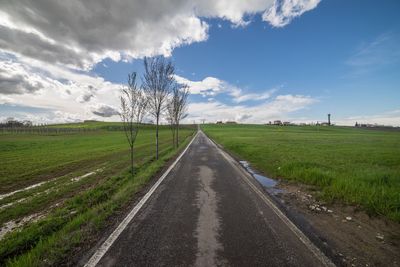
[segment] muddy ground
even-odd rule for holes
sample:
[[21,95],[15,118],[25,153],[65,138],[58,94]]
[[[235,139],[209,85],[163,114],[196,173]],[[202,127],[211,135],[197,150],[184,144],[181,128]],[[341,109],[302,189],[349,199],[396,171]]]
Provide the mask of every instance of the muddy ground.
[[305,185],[293,182],[281,181],[278,186],[283,191],[276,196],[286,206],[290,209],[304,216],[314,229],[321,235],[322,239],[326,239],[331,248],[341,259],[344,266],[400,266],[400,224],[381,218],[368,216],[360,207],[341,204],[328,204],[316,199],[317,192],[315,187]]

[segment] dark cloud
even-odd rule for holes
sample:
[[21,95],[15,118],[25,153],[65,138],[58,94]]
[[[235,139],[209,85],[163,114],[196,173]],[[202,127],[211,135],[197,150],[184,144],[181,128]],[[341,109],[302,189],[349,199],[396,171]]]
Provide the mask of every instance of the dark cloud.
[[86,93],[78,97],[77,101],[81,103],[89,102],[94,96],[94,94],[90,93]]
[[176,0],[160,1],[156,0],[144,1],[137,0],[112,2],[95,0],[75,1],[47,0],[41,1],[15,0],[17,1],[0,1],[0,9],[12,18],[12,22],[21,25],[26,25],[34,31],[3,27],[0,31],[0,47],[4,49],[48,62],[56,62],[75,66],[79,68],[98,62],[107,57],[120,60],[120,53],[134,58],[159,54],[170,54],[173,48],[185,44],[206,40],[208,25],[192,14],[190,6],[185,0]]
[[19,74],[7,75],[0,70],[0,94],[20,94],[33,93],[42,88],[43,88],[43,85],[39,82],[37,82],[29,81],[28,77]]
[[18,30],[5,27],[0,25],[0,48],[30,57],[51,63],[60,63],[83,68],[85,63],[81,60],[85,58],[83,55],[61,45],[52,44],[33,33],[28,33]]
[[78,102],[83,103],[88,102],[94,97],[97,90],[94,86],[90,85],[88,85],[87,88],[88,88],[87,92],[79,96],[77,99]]
[[93,107],[92,106],[92,110],[91,110],[93,114],[103,117],[110,117],[116,115],[120,114],[119,113],[117,109],[113,107],[104,104],[100,104]]

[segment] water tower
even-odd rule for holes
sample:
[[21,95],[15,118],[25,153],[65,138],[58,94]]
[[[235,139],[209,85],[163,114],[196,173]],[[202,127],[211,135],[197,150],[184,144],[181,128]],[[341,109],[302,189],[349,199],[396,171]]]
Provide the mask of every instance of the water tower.
[[328,125],[331,125],[331,119],[330,121],[331,114],[328,114]]

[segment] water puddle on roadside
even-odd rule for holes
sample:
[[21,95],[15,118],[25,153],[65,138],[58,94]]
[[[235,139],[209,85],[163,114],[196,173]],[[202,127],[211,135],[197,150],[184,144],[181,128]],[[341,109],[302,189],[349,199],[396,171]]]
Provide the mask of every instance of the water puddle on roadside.
[[246,161],[239,161],[242,166],[259,182],[261,183],[261,184],[267,191],[268,192],[274,195],[276,195],[283,192],[283,190],[276,187],[276,186],[278,183],[278,181],[274,179],[258,174],[251,168],[249,163]]

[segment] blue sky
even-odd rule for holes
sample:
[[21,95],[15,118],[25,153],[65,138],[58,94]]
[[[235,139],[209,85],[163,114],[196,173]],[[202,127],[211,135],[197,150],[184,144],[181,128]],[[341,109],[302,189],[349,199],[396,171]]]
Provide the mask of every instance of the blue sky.
[[[400,125],[400,30],[400,1],[382,1],[298,0],[298,5],[288,9],[292,14],[284,13],[285,0],[268,2],[264,6],[230,7],[231,13],[215,9],[207,3],[197,8],[196,18],[202,23],[194,28],[190,26],[184,34],[181,26],[174,32],[170,29],[157,28],[160,33],[149,42],[161,35],[162,48],[166,43],[171,46],[166,51],[156,46],[150,53],[170,56],[176,67],[177,81],[188,84],[191,90],[189,113],[189,120],[205,119],[209,121],[224,120],[235,120],[252,123],[262,123],[276,119],[308,122],[326,120],[326,113],[332,113],[333,121],[339,124],[352,125],[357,121],[361,122]],[[126,82],[127,74],[132,71],[142,72],[142,56],[149,52],[145,46],[134,49],[113,47],[107,55],[102,46],[102,55],[87,59],[90,67],[72,66],[69,61],[53,63],[54,67],[47,70],[55,81],[63,80],[64,87],[71,85],[72,95],[79,94],[79,88],[96,103],[89,104],[82,100],[82,96],[76,97],[75,102],[86,105],[80,115],[64,109],[57,105],[27,104],[22,95],[4,94],[3,101],[0,107],[3,117],[23,115],[32,107],[32,113],[42,114],[46,120],[78,120],[93,116],[93,109],[117,108],[118,103],[105,101],[118,95],[106,89],[108,83],[115,90]],[[42,59],[34,58],[23,52],[3,47],[4,52],[19,57],[12,64],[29,65],[28,73],[43,68]],[[97,47],[84,39],[76,39],[88,53],[97,52]],[[61,38],[38,24],[33,27],[56,41]],[[275,7],[277,11],[273,18],[265,19],[265,13]],[[87,90],[87,83],[91,82],[101,89]],[[287,25],[279,25],[273,19],[287,19]],[[106,115],[97,119],[116,120],[116,116]],[[62,72],[79,73],[79,77],[74,78]],[[293,15],[295,8],[304,8],[299,14]],[[59,75],[53,75],[54,68],[61,68]],[[146,32],[139,32],[139,36],[147,37]],[[46,109],[54,114],[46,117]],[[100,79],[102,84],[96,84],[95,79]],[[19,102],[10,100],[23,97]],[[61,113],[68,113],[68,116],[60,116]],[[8,71],[14,69],[8,65]]]

